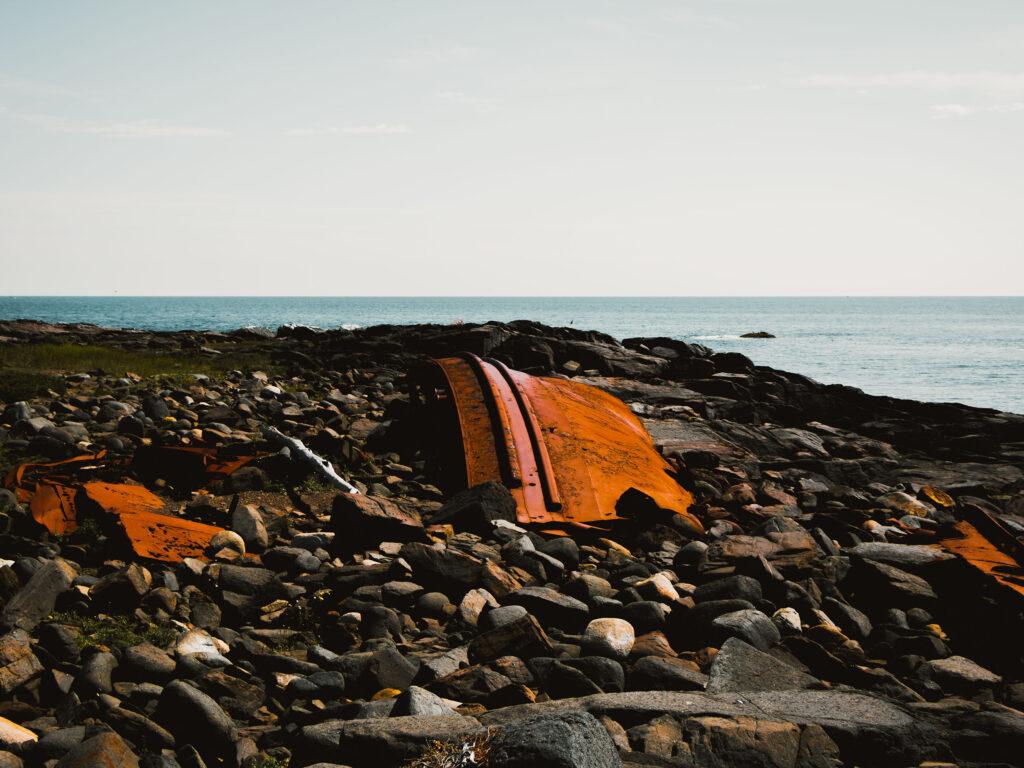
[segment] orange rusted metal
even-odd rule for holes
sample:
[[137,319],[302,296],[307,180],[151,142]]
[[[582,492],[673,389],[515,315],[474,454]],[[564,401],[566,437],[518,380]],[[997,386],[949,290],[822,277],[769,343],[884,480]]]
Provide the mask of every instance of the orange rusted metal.
[[936,546],[961,557],[976,569],[990,577],[1003,586],[1024,596],[1024,544],[997,518],[977,507],[967,506],[961,513],[964,517],[955,524],[957,534],[943,538]]
[[[126,536],[134,552],[141,557],[176,562],[186,557],[201,557],[210,541],[222,528],[162,514],[166,502],[143,486],[97,479],[107,470],[123,476],[126,469],[124,461],[101,452],[45,464],[22,464],[5,477],[5,484],[14,491],[19,502],[27,503],[34,519],[55,535],[65,535],[76,531],[80,513],[107,516]],[[254,456],[222,457],[216,450],[204,448],[163,448],[144,457],[145,466],[152,466],[162,458],[184,478],[190,472],[198,475],[197,485],[228,475],[251,460]]]
[[460,469],[457,485],[468,487],[490,480],[502,481],[516,500],[518,521],[524,524],[590,526],[606,524],[621,518],[616,507],[624,493],[632,488],[651,498],[657,506],[685,516],[694,530],[702,530],[700,522],[686,511],[694,499],[670,474],[671,470],[639,420],[622,401],[594,387],[565,379],[532,376],[506,367],[499,361],[466,354],[431,361],[413,374],[416,399],[436,415],[438,428],[454,425],[462,460],[451,451],[442,462]]
[[221,449],[208,447],[144,445],[136,449],[131,462],[131,471],[138,477],[147,482],[163,479],[180,489],[193,489],[201,487],[215,480],[228,476],[259,456],[255,454],[236,456],[225,456]]
[[119,515],[119,523],[130,541],[136,554],[141,557],[170,562],[179,562],[187,557],[197,558],[201,559],[212,538],[224,529],[217,527],[166,515],[149,512],[137,512]]

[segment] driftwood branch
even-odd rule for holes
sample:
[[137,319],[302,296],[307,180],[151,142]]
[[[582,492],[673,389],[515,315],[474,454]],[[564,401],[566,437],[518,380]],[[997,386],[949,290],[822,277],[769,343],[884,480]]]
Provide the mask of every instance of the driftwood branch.
[[329,484],[351,494],[360,494],[359,490],[336,472],[330,462],[314,453],[302,441],[284,434],[272,427],[264,425],[261,430],[265,438],[274,443],[289,448],[293,456],[302,460],[312,468],[322,478]]

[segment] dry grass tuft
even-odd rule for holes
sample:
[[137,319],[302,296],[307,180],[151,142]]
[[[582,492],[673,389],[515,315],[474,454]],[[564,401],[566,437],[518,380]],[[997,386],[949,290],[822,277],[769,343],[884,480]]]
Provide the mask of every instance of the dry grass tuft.
[[493,732],[489,729],[467,740],[445,741],[433,741],[429,743],[423,753],[404,764],[402,768],[466,768],[486,766]]

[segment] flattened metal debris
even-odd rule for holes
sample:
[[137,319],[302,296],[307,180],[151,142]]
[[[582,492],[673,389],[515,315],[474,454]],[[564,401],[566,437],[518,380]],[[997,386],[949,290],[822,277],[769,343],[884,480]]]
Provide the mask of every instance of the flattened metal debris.
[[188,520],[150,512],[139,512],[128,514],[120,514],[119,523],[130,541],[136,554],[141,557],[170,562],[179,562],[186,558],[202,558],[205,550],[213,537],[224,529]]
[[[687,512],[693,497],[670,475],[671,470],[639,420],[621,400],[591,386],[565,379],[537,377],[507,368],[499,361],[465,354],[431,361],[413,373],[414,399],[431,413],[442,440],[442,463],[458,477],[454,484],[469,487],[492,479],[504,483],[517,502],[517,519],[522,524],[592,526],[621,519],[616,507],[623,495],[632,488],[647,496],[659,507],[685,516],[694,530],[703,530],[698,520]],[[443,436],[452,433],[455,439],[445,441]]]
[[[176,563],[187,557],[201,558],[210,541],[222,528],[163,514],[165,501],[143,486],[97,479],[106,471],[124,475],[124,462],[120,459],[109,460],[103,452],[46,464],[23,464],[8,474],[4,483],[14,491],[20,502],[27,503],[34,519],[55,535],[69,534],[77,530],[80,514],[92,514],[107,518],[124,533],[132,549],[138,556]],[[221,458],[215,450],[203,448],[162,448],[143,457],[144,466],[162,457],[168,460],[167,466],[185,478],[199,476],[199,485],[228,474],[245,465],[252,457]]]
[[945,538],[937,545],[946,551],[961,557],[976,569],[1020,595],[1024,595],[1024,546],[1014,533],[995,517],[977,507],[967,506],[962,512],[963,518],[954,525],[958,535]]

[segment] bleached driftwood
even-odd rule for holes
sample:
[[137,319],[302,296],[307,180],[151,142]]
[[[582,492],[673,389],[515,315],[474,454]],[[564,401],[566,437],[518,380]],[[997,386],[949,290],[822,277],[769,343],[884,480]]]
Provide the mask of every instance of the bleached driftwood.
[[336,472],[330,462],[314,453],[302,441],[284,434],[272,427],[265,425],[261,429],[263,436],[270,441],[286,447],[292,452],[293,457],[299,458],[312,467],[315,472],[329,484],[351,494],[360,494],[359,490]]

